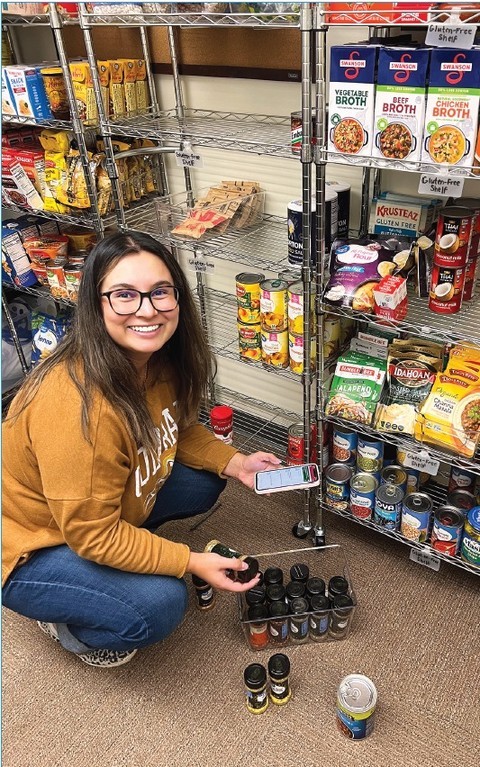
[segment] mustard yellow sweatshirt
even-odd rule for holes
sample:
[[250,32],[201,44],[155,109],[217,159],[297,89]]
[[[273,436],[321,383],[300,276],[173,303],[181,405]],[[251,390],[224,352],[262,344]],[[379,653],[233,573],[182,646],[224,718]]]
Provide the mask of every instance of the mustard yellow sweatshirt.
[[220,474],[236,451],[218,440],[200,423],[179,432],[173,385],[165,382],[150,383],[147,393],[148,408],[158,429],[159,443],[158,455],[153,456],[135,444],[122,421],[100,394],[95,398],[90,416],[93,445],[86,442],[81,429],[81,397],[62,364],[49,373],[33,400],[16,421],[3,423],[2,585],[16,566],[36,550],[65,543],[81,557],[125,571],[183,576],[189,559],[189,546],[167,540],[139,527],[150,514],[157,493],[169,475],[175,459],[192,468],[204,469]]

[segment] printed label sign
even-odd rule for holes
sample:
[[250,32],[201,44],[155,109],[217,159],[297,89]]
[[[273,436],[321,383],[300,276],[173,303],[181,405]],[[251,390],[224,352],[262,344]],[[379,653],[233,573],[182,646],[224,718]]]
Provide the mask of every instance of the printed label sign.
[[419,550],[413,547],[410,552],[410,560],[434,570],[434,571],[438,572],[440,568],[441,560],[434,555],[428,552]]

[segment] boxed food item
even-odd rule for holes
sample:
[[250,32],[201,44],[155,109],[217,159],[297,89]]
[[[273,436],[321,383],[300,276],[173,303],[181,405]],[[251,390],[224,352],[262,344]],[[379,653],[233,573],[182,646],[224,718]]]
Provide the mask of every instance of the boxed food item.
[[124,78],[125,73],[122,61],[118,60],[109,60],[110,84],[110,100],[112,108],[112,116],[117,117],[125,115],[126,108]]
[[15,104],[16,112],[19,116],[28,117],[36,119],[52,119],[52,114],[46,94],[43,80],[38,68],[27,65],[6,66],[5,72]]
[[106,117],[108,118],[112,112],[112,106],[110,96],[110,68],[108,60],[97,60],[97,66],[103,105]]
[[7,226],[2,226],[2,266],[13,283],[20,287],[31,286],[37,283],[36,276],[32,270],[31,263],[18,232]]
[[389,320],[398,321],[405,319],[407,312],[408,299],[407,294],[406,279],[399,276],[390,275],[382,278],[373,290],[374,300],[374,311],[376,316]]
[[128,115],[135,115],[137,111],[136,78],[137,74],[136,69],[137,68],[136,59],[131,59],[123,58],[118,60],[123,67],[124,97],[125,99],[125,108]]
[[428,201],[399,194],[385,192],[373,198],[370,210],[369,230],[376,234],[391,234],[414,238],[430,228],[435,217],[438,207],[436,200]]
[[89,63],[85,60],[76,60],[69,63],[73,88],[78,108],[80,120],[87,122],[96,122],[98,119],[98,112]]
[[368,425],[372,423],[377,404],[381,396],[387,368],[386,361],[372,356],[350,350],[341,355],[337,362],[329,393],[325,411],[326,415],[336,416],[343,419]]
[[44,155],[42,151],[27,149],[3,147],[2,156],[2,197],[6,203],[28,207],[37,210],[43,210],[44,204],[41,194],[44,174]]
[[2,114],[7,115],[16,115],[17,113],[15,101],[7,75],[4,67],[2,67]]
[[374,0],[374,2],[328,2],[326,5],[326,22],[330,24],[349,24],[357,22],[363,22],[366,24],[373,24],[385,21],[389,22],[393,20],[393,11],[395,4],[394,2],[378,2],[378,0]]
[[395,160],[414,162],[418,162],[421,154],[421,136],[423,131],[425,108],[425,98],[430,51],[426,49],[409,49],[393,47],[379,49],[378,72],[375,101],[373,156],[382,159],[382,164],[389,167],[402,167],[402,163],[395,163]]
[[378,50],[377,46],[358,45],[342,46],[332,46],[330,58],[329,112],[328,119],[328,152],[332,153],[328,158],[338,162],[343,154],[346,162],[354,162],[356,158],[371,156],[373,145],[373,125],[375,98],[375,81]]
[[475,142],[477,134],[480,99],[480,49],[476,48],[469,50],[440,48],[432,49],[431,56],[428,93],[421,160],[423,169],[427,171],[433,167],[427,163],[464,168],[473,166]]
[[146,63],[144,59],[136,59],[136,97],[137,109],[139,112],[143,112],[147,110],[150,103],[146,69]]

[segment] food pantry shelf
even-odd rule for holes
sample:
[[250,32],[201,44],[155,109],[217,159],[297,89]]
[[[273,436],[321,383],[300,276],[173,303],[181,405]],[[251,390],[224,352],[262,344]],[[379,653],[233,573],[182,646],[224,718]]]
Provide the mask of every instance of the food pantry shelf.
[[212,13],[167,13],[161,14],[144,12],[132,14],[126,13],[121,15],[84,13],[83,18],[85,26],[102,26],[106,25],[123,26],[154,26],[158,25],[208,27],[214,26],[235,27],[298,27],[299,23],[299,13],[281,14],[254,14],[250,13],[238,14]]
[[38,119],[30,117],[26,117],[17,115],[2,114],[2,123],[7,124],[32,126],[40,128],[52,128],[72,131],[72,124],[70,121],[66,121],[54,119]]
[[390,162],[387,160],[370,156],[363,156],[359,158],[345,154],[332,152],[331,150],[320,150],[320,154],[322,159],[331,163],[352,166],[356,168],[371,168],[385,170],[399,170],[419,174],[423,173],[429,176],[434,176],[473,179],[479,180],[478,167],[470,166],[464,166],[457,168],[449,164],[441,164],[410,162],[406,160],[395,159]]
[[69,224],[87,227],[91,229],[93,228],[93,221],[92,214],[87,211],[78,215],[70,215],[48,211],[33,209],[31,207],[16,205],[12,203],[2,201],[2,208],[19,213],[29,214],[43,218],[52,219],[60,223]]
[[109,122],[105,130],[112,135],[124,135],[130,137],[148,138],[158,140],[162,138],[169,142],[178,142],[188,140],[194,145],[237,151],[299,159],[291,151],[290,117],[223,112],[195,109],[185,109],[182,119],[178,118],[175,109],[126,118],[122,117]]

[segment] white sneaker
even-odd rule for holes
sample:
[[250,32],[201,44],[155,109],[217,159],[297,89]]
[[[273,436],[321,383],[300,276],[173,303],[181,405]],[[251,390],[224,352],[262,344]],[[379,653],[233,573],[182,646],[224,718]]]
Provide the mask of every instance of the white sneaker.
[[[88,665],[98,667],[113,667],[122,665],[130,661],[137,652],[137,648],[131,651],[118,651],[103,649],[95,649],[85,653],[77,654],[78,658]],[[54,623],[50,623],[37,621],[37,624],[44,633],[55,641],[59,642],[58,632]]]

